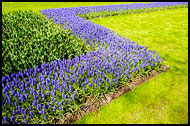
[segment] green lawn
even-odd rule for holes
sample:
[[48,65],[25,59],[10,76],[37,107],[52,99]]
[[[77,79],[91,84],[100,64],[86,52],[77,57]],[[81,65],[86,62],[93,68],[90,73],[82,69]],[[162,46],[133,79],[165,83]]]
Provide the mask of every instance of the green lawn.
[[101,107],[98,112],[94,112],[83,117],[76,123],[84,123],[89,124],[94,123],[98,124],[119,123],[139,123],[137,124],[147,123],[156,124],[177,123],[188,124],[188,8],[179,8],[181,9],[166,10],[148,13],[128,15],[116,16],[109,17],[97,19],[91,19],[91,21],[104,26],[111,29],[128,38],[140,44],[148,47],[148,49],[155,50],[159,52],[163,58],[166,58],[166,64],[170,66],[170,70],[165,73],[163,73],[140,86],[136,88],[133,92],[127,93],[119,98],[112,101],[111,104]]
[[[101,107],[98,112],[94,112],[81,118],[77,123],[148,123],[188,123],[188,8],[181,8],[180,9],[168,10],[161,11],[148,13],[128,15],[116,16],[98,19],[90,19],[94,22],[107,27],[132,40],[137,42],[142,45],[146,45],[150,49],[158,51],[166,60],[166,64],[170,66],[170,70],[168,72],[161,74],[157,77],[150,80],[142,85],[138,87],[132,92],[125,94],[119,98],[114,100],[108,105]],[[16,9],[31,9],[36,12],[43,9],[53,8],[70,7],[85,6],[119,4],[125,4],[127,3],[115,2],[114,3],[108,2],[60,2],[62,3],[37,2],[39,3],[33,2],[16,3],[12,2],[2,2],[2,10],[5,12]]]
[[52,8],[66,8],[70,7],[87,6],[93,6],[108,5],[125,4],[138,3],[142,3],[140,2],[2,2],[2,12],[7,12],[11,10],[15,10],[19,9],[24,10],[26,9],[27,10],[31,9],[32,10],[35,12],[40,13],[39,10],[47,9]]

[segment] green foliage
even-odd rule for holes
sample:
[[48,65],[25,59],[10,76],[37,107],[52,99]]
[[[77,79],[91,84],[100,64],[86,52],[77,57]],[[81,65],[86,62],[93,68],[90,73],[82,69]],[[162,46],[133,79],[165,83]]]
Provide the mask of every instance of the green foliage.
[[59,24],[55,24],[44,16],[38,14],[31,11],[24,11],[18,10],[20,11],[14,11],[7,13],[2,13],[2,55],[3,59],[2,70],[2,74],[5,75],[11,74],[13,72],[17,72],[20,70],[25,70],[32,67],[34,68],[37,65],[48,62],[65,58],[67,59],[71,59],[76,56],[78,56],[82,54],[86,54],[89,50],[88,44],[86,46],[84,41],[73,36],[70,30],[64,30]]
[[[40,13],[39,10],[47,9],[52,8],[65,8],[70,7],[87,6],[92,6],[109,5],[125,4],[138,3],[142,3],[140,2],[2,2],[2,12],[8,12],[14,10],[20,10],[18,9],[25,10],[32,10],[33,12]],[[142,2],[145,3],[150,3],[148,2]]]
[[162,124],[188,124],[188,8],[179,8],[177,9],[157,11],[149,13],[145,13],[132,15],[127,15],[115,16],[98,19],[90,19],[95,23],[106,27],[111,29],[119,34],[139,43],[139,45],[145,45],[149,49],[158,51],[161,56],[166,58],[165,64],[169,65],[169,70],[165,73],[163,73],[149,80],[136,88],[131,92],[126,93],[120,97],[114,100],[108,105],[103,106],[96,112],[94,112],[82,117],[77,123],[84,124]]

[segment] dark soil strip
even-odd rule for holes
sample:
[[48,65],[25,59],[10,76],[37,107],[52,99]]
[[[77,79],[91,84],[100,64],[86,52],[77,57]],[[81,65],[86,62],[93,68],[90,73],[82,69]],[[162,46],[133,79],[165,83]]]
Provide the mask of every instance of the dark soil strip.
[[142,79],[143,78],[139,78],[135,79],[131,82],[129,82],[130,87],[126,85],[122,86],[121,85],[118,89],[118,92],[111,92],[102,96],[97,100],[97,99],[93,97],[89,97],[86,102],[86,105],[84,105],[88,107],[84,108],[84,107],[80,109],[81,110],[76,112],[72,115],[73,114],[67,114],[64,122],[60,120],[57,121],[56,124],[69,124],[73,123],[79,119],[80,117],[92,112],[96,111],[97,110],[102,106],[108,104],[113,100],[119,97],[125,93],[130,91],[137,87],[138,86],[151,79],[154,77],[155,77],[161,73],[167,72],[166,71],[170,68],[167,66],[161,66],[161,70],[160,72],[154,71],[156,70],[151,71],[149,76]]

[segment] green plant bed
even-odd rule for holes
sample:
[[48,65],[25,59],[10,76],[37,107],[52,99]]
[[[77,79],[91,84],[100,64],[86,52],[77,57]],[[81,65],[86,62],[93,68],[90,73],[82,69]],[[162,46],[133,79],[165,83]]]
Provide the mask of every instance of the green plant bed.
[[99,19],[91,19],[91,21],[104,26],[111,29],[119,34],[137,42],[142,45],[146,45],[149,49],[153,50],[157,50],[162,56],[166,58],[165,63],[171,68],[165,73],[163,73],[139,86],[133,91],[123,95],[119,98],[114,100],[108,105],[101,107],[97,112],[93,112],[83,117],[75,123],[80,124],[135,124],[143,124],[147,123],[152,124],[188,124],[188,8],[177,8],[179,9],[165,10],[148,13],[137,14],[131,15],[126,15],[107,17]]
[[73,110],[73,113],[66,113],[64,114],[64,118],[57,118],[56,124],[69,124],[73,123],[79,119],[83,116],[92,112],[96,111],[102,106],[108,104],[113,100],[119,97],[125,93],[128,92],[132,91],[138,86],[160,74],[167,71],[169,68],[168,66],[162,65],[157,68],[158,69],[152,70],[152,71],[142,75],[142,74],[134,77],[130,79],[120,81],[120,82],[115,89],[110,91],[110,89],[107,93],[99,94],[99,95],[91,93],[88,97],[84,97],[85,99],[82,104],[81,103],[78,107],[78,109]]
[[38,14],[31,11],[24,11],[18,10],[20,11],[14,11],[7,13],[2,13],[2,31],[3,29],[2,38],[2,55],[3,59],[2,70],[2,75],[8,75],[14,72],[17,72],[21,70],[25,71],[27,69],[49,62],[56,60],[64,59],[71,59],[77,56],[86,54],[90,50],[90,46],[85,44],[85,40],[81,40],[81,39],[73,36],[69,29],[65,31],[60,25],[61,24],[56,24],[52,21],[48,19],[44,16]]
[[[166,58],[166,64],[170,64],[170,70],[166,73],[162,73],[157,77],[152,79],[146,83],[136,88],[133,92],[127,93],[112,102],[108,105],[101,108],[98,112],[90,114],[81,118],[82,119],[75,123],[188,123],[188,87],[187,83],[188,73],[188,57],[188,43],[187,45],[188,38],[188,30],[187,9],[184,11],[180,11],[178,9],[171,11],[171,10],[156,12],[152,12],[157,16],[151,16],[151,14],[143,14],[138,17],[136,17],[138,14],[133,17],[120,17],[119,15],[117,20],[114,16],[116,22],[113,21],[110,28],[114,28],[114,25],[119,24],[116,29],[116,31],[133,40],[138,41],[143,45],[147,45],[148,48],[160,51]],[[109,19],[102,21],[103,26],[106,22],[103,21],[109,22]],[[41,119],[37,117],[38,121],[41,121]],[[130,26],[134,29],[131,31]],[[37,120],[32,120],[33,123]],[[127,23],[126,21],[132,21]],[[166,23],[163,26],[163,22]],[[146,35],[144,36],[143,31]],[[47,123],[52,123],[50,122],[44,122]],[[146,34],[147,30],[149,32]],[[174,17],[177,15],[178,17]],[[50,117],[52,120],[54,119]]]

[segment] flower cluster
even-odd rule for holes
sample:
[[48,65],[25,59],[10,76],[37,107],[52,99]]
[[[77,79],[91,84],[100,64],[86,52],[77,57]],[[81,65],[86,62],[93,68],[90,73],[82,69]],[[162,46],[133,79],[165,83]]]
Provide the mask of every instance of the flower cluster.
[[[34,68],[38,64],[50,62],[59,59],[66,58],[71,59],[76,56],[80,56],[82,54],[86,54],[90,48],[84,42],[77,38],[72,35],[69,30],[65,30],[59,25],[55,25],[51,20],[47,19],[45,15],[37,14],[31,11],[25,11],[20,10],[16,11],[11,11],[2,15],[2,32],[3,30],[2,39],[2,57],[3,61],[2,68],[2,74],[3,76],[11,74],[13,71],[18,72],[21,70],[25,70],[32,67]],[[25,46],[28,44],[30,46]]]
[[58,23],[66,29],[71,29],[73,35],[82,38],[86,40],[86,43],[94,46],[91,48],[95,48],[100,47],[98,46],[103,44],[104,48],[106,43],[111,48],[112,44],[118,44],[114,42],[122,41],[123,37],[116,35],[115,32],[110,30],[103,26],[97,24],[81,17],[77,16],[78,15],[83,15],[87,13],[91,12],[95,13],[104,11],[107,12],[111,11],[112,12],[122,10],[140,9],[147,8],[160,7],[171,6],[175,5],[186,4],[188,5],[188,2],[159,2],[157,3],[139,3],[116,5],[96,6],[91,6],[85,7],[87,6],[81,7],[64,8],[52,9],[45,9],[40,12],[48,17],[46,18],[51,18],[56,24]]
[[135,75],[151,71],[161,64],[163,61],[157,51],[147,50],[147,47],[139,45],[136,43],[126,38],[116,34],[112,31],[103,26],[97,25],[83,18],[76,16],[76,14],[83,14],[89,11],[94,11],[92,10],[101,11],[102,9],[109,8],[114,11],[120,8],[146,7],[157,6],[170,5],[170,3],[161,3],[158,5],[154,3],[149,4],[142,4],[120,5],[92,7],[64,8],[43,10],[41,14],[45,14],[48,18],[52,18],[53,22],[62,24],[66,29],[70,28],[75,36],[81,37],[86,40],[87,44],[93,45],[94,50],[85,55],[77,56],[71,60],[67,59],[57,60],[37,66],[33,68],[6,76],[2,76],[2,91],[3,95],[2,104],[2,117],[3,115],[2,123],[38,123],[42,121],[52,120],[52,117],[56,117],[64,114],[68,112],[72,109],[74,109],[74,105],[82,104],[81,103],[82,96],[87,96],[84,94],[91,94],[95,95],[108,92],[112,89],[118,87],[121,81],[130,79]]
[[[89,92],[95,94],[96,91],[100,92],[104,92],[118,84],[119,80],[124,79],[130,78],[131,74],[136,71],[145,70],[147,66],[153,66],[161,61],[160,56],[154,52],[148,51],[141,46],[136,45],[132,49],[133,43],[128,43],[121,45],[126,51],[115,52],[102,50],[102,51],[97,50],[88,54],[84,56],[76,57],[70,61],[65,59],[57,61],[52,61],[50,65],[50,63],[44,64],[40,67],[36,67],[35,69],[30,69],[25,72],[21,71],[17,74],[14,73],[10,76],[6,76],[2,77],[2,82],[3,96],[2,107],[4,111],[7,108],[11,108],[10,115],[13,115],[9,121],[15,123],[14,120],[17,116],[17,121],[25,120],[28,114],[29,119],[33,119],[33,114],[38,115],[42,118],[48,117],[47,113],[62,111],[66,110],[69,105],[79,101],[74,99],[82,93]],[[3,117],[9,117],[8,113]],[[137,51],[133,49],[138,48]],[[134,54],[130,53],[134,51]],[[4,122],[9,122],[4,120]],[[21,117],[20,115],[24,115]]]

